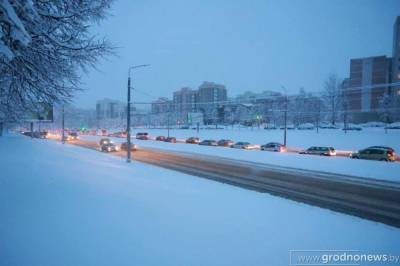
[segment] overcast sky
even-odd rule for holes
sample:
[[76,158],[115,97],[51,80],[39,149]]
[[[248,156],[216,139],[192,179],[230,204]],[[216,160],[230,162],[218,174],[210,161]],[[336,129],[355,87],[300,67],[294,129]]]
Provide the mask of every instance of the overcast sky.
[[392,50],[393,26],[396,16],[400,14],[400,0],[366,0],[352,1],[344,0],[262,1],[248,0],[200,0],[196,1],[184,0],[155,1],[147,0],[116,0],[114,6],[109,12],[113,15],[92,30],[100,37],[104,36],[119,47],[117,57],[112,57],[98,64],[98,69],[83,75],[84,87],[85,91],[78,94],[75,100],[77,106],[94,108],[96,100],[106,97],[126,101],[126,94],[128,67],[137,64],[152,64],[147,68],[139,69],[133,72],[133,85],[136,89],[133,95],[135,101],[150,101],[162,96],[171,98],[172,92],[184,86],[188,86],[195,89],[204,81],[212,81],[226,85],[228,90],[228,98],[248,90],[259,92],[265,90],[281,90],[281,85],[285,86],[289,93],[296,93],[302,86],[307,91],[316,91],[321,89],[324,80],[331,72],[343,77],[349,76],[349,59],[354,58],[381,55],[391,56]]

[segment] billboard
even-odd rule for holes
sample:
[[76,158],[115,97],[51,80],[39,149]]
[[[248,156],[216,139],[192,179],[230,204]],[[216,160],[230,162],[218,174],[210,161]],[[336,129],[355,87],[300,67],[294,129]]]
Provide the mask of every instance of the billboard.
[[188,124],[195,124],[200,123],[198,124],[203,124],[204,119],[203,114],[204,113],[198,112],[190,112],[189,114],[188,112],[187,118]]

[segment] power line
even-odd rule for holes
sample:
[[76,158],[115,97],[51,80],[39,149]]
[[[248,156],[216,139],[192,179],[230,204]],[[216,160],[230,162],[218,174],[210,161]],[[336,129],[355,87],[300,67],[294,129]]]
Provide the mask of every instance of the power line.
[[[362,89],[372,89],[377,88],[382,89],[386,89],[389,87],[400,86],[400,81],[395,83],[388,83],[369,85],[358,87],[351,87],[337,90],[337,94],[330,95],[326,96],[326,91],[314,92],[310,92],[303,94],[295,94],[287,96],[289,99],[293,99],[299,97],[303,99],[317,98],[324,97],[328,98],[333,96],[346,98],[349,97],[351,98],[352,95],[367,95],[372,94],[372,91],[366,91]],[[265,96],[253,97],[249,99],[235,99],[223,101],[196,102],[184,103],[173,103],[173,100],[169,100],[164,102],[157,102],[157,100],[150,102],[134,102],[134,104],[142,105],[151,104],[157,104],[161,105],[163,104],[167,104],[171,106],[184,105],[213,105],[232,104],[249,103],[257,101],[266,100],[270,100],[279,99],[283,101],[286,96],[281,94],[277,95],[273,95],[266,97]],[[158,97],[155,96],[142,91],[140,92],[154,98]],[[356,101],[355,98],[351,100]],[[161,96],[157,99],[160,100]]]

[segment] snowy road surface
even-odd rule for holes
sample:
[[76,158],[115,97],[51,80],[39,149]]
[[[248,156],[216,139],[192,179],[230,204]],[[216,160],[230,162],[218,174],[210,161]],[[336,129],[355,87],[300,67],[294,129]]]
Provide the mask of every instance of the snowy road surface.
[[[253,150],[245,150],[220,147],[214,147],[204,146],[182,143],[171,143],[149,140],[139,140],[133,139],[133,142],[140,147],[151,148],[155,148],[170,151],[188,152],[206,155],[210,155],[259,163],[263,163],[285,167],[290,167],[308,170],[314,170],[362,177],[375,179],[392,180],[390,181],[400,182],[400,163],[391,163],[378,161],[358,160],[341,157],[332,157],[309,155],[305,155],[290,153],[281,153]],[[97,136],[90,136],[85,135],[80,137],[80,139],[98,141],[103,137]],[[110,138],[117,143],[125,142],[126,140],[122,138]]]
[[0,265],[76,265],[289,265],[289,249],[356,249],[366,253],[381,253],[399,255],[400,230],[392,227],[263,194],[250,191],[135,162],[129,165],[119,158],[83,148],[19,136],[0,137]]

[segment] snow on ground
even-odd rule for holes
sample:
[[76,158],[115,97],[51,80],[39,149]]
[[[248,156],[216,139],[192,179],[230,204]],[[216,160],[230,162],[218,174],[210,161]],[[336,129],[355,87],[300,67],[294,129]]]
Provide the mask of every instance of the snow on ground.
[[[140,147],[154,148],[172,151],[187,152],[217,156],[260,163],[311,170],[315,170],[356,176],[368,178],[389,180],[400,182],[400,163],[391,163],[378,161],[358,160],[352,159],[345,157],[331,157],[308,155],[303,155],[292,153],[278,153],[255,150],[243,150],[221,147],[212,147],[181,143],[170,143],[148,140],[150,141],[136,140],[132,140]],[[388,140],[374,143],[369,139],[365,137],[361,138],[366,142],[363,147],[374,145],[385,145],[394,146],[395,142],[400,142],[400,139],[395,140],[388,136]],[[208,134],[201,132],[204,139],[211,138],[218,139],[223,138],[227,138],[229,134],[223,135],[224,130],[207,130]],[[194,133],[186,130],[176,130],[173,135],[183,139],[185,138],[184,134]],[[261,131],[258,134],[247,132],[247,138],[243,137],[243,139],[260,138]],[[96,136],[81,136],[82,139],[98,141],[102,137]],[[156,136],[160,133],[165,135],[165,132],[154,132],[150,130],[149,132],[152,136]],[[111,138],[118,143],[126,141],[125,139],[117,138]],[[298,139],[304,142],[311,141],[297,136]],[[300,132],[300,134],[311,134],[309,133]],[[216,133],[221,135],[215,138]],[[312,140],[317,138],[309,136]],[[325,136],[325,141],[330,137]],[[333,141],[336,138],[331,137]]]
[[21,136],[0,137],[0,265],[48,266],[57,265],[172,265],[289,265],[289,249],[356,249],[363,252],[396,254],[400,245],[400,229],[302,204],[266,194],[250,191],[192,176],[135,162],[127,164],[123,159],[92,150],[45,140],[31,139]]

